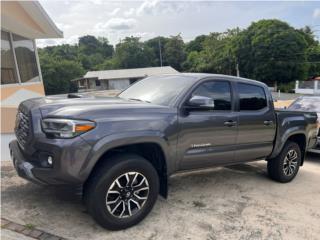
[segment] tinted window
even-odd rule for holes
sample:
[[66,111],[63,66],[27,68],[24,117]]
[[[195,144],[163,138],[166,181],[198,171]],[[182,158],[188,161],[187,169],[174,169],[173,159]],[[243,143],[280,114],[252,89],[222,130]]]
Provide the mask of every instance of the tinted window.
[[203,83],[193,92],[192,96],[202,96],[210,98],[214,100],[214,110],[231,110],[231,92],[230,85],[228,82],[224,81],[210,81],[212,82],[207,82]]
[[263,88],[258,86],[247,84],[238,83],[238,90],[240,101],[240,110],[259,110],[264,108],[267,106],[267,102],[265,93]]

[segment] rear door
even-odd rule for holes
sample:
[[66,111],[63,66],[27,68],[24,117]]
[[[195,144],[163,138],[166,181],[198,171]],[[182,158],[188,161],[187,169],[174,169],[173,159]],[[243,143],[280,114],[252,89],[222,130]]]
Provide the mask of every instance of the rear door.
[[233,95],[231,84],[229,81],[219,80],[207,80],[207,81],[200,83],[191,94],[188,99],[194,96],[199,96],[211,98],[214,100],[214,109],[209,110],[199,109],[189,109],[187,113],[179,115],[179,128],[178,145],[177,149],[180,162],[180,170],[200,168],[217,164],[232,162],[234,161],[234,157],[237,132],[237,113],[234,112]]
[[270,99],[270,94],[266,94],[266,89],[260,86],[246,83],[238,83],[236,85],[238,100],[238,108],[239,112],[238,123],[238,135],[237,140],[236,161],[244,161],[258,159],[267,156],[272,152],[276,129],[275,114],[272,105],[272,99]]

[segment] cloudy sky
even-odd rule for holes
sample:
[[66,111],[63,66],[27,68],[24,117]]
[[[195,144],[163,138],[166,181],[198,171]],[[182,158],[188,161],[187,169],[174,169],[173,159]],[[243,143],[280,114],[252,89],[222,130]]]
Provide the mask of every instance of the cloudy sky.
[[314,30],[320,41],[320,4],[316,1],[299,2],[295,1],[273,2],[251,1],[247,2],[237,1],[232,2],[220,1],[159,1],[155,0],[143,1],[105,1],[101,0],[85,1],[43,1],[39,1],[57,25],[64,33],[64,39],[50,39],[38,40],[39,47],[64,43],[76,43],[79,37],[87,34],[99,36],[107,37],[112,44],[116,44],[121,39],[127,36],[140,36],[143,40],[159,36],[167,36],[181,34],[185,41],[190,41],[196,36],[202,34],[207,34],[211,32],[224,31],[229,28],[239,27],[242,28],[247,27],[254,20],[275,18],[286,21],[294,27],[300,28],[308,24]]

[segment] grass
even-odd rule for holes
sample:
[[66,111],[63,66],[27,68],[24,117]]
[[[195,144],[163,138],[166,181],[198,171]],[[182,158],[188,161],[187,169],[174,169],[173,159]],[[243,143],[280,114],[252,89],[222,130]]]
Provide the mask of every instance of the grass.
[[28,229],[33,230],[35,227],[36,226],[30,223],[27,224],[25,224],[25,227]]

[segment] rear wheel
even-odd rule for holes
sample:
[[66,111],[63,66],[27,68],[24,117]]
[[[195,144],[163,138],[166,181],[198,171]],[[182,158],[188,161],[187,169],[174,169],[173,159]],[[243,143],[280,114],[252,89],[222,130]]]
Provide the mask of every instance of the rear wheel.
[[122,154],[112,157],[106,162],[95,174],[86,185],[85,194],[86,204],[89,212],[98,223],[103,227],[112,230],[121,230],[133,226],[142,220],[151,210],[157,198],[159,190],[159,182],[158,175],[152,164],[140,156],[132,154]]
[[279,182],[286,183],[291,181],[294,179],[298,172],[301,164],[301,152],[300,148],[298,144],[294,142],[288,141],[283,148],[279,155],[275,158],[268,161],[268,171],[269,175],[272,179],[277,181]]

